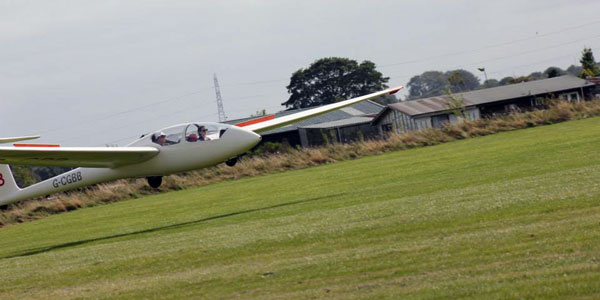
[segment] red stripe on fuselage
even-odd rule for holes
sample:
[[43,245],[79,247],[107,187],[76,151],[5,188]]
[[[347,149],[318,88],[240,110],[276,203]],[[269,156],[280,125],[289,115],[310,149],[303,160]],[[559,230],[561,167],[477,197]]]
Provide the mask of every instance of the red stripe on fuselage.
[[16,147],[60,147],[60,145],[52,144],[28,144],[14,143],[16,144],[12,144]]
[[235,124],[235,126],[242,127],[251,125],[274,119],[275,119],[275,115],[270,115],[266,116],[251,120]]

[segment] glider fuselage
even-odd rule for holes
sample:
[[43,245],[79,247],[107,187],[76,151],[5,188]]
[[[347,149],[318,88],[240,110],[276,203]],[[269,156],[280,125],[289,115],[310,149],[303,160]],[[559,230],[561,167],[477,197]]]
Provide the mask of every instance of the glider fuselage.
[[148,146],[158,148],[160,152],[155,156],[144,162],[111,168],[77,168],[23,189],[17,190],[0,201],[0,205],[4,205],[19,201],[79,188],[99,183],[125,178],[133,178],[168,175],[200,169],[221,163],[229,159],[243,154],[256,145],[261,139],[259,134],[226,124],[219,124],[219,131],[216,135],[213,140],[199,141],[188,141],[182,131],[181,139],[175,144],[160,145],[152,141],[152,136],[143,137],[127,146],[136,147]]

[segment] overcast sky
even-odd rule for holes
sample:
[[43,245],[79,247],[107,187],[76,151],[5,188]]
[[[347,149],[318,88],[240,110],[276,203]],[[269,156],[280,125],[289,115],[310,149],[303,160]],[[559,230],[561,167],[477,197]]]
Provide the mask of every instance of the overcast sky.
[[319,58],[334,56],[373,61],[384,75],[390,77],[390,85],[405,85],[410,78],[425,71],[464,68],[483,78],[477,67],[485,67],[490,78],[525,75],[551,66],[566,67],[577,63],[584,45],[600,52],[600,0],[522,0],[486,1],[464,0],[391,1],[319,0],[285,1],[25,1],[0,1],[0,137],[41,134],[41,142],[56,142],[66,146],[101,146],[107,144],[123,145],[140,135],[169,125],[194,121],[218,121],[212,73],[218,74],[226,115],[231,119],[245,117],[263,108],[272,113],[284,109],[280,104],[288,98],[286,86],[292,73]]

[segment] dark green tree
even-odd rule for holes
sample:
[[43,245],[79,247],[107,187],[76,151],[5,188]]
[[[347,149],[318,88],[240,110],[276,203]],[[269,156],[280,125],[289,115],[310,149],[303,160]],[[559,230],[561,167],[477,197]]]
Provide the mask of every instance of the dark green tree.
[[581,64],[583,69],[580,75],[581,78],[592,77],[600,75],[600,69],[596,63],[593,53],[591,48],[590,48],[585,47],[582,53],[582,56],[580,62]]
[[32,168],[28,166],[19,165],[11,166],[14,178],[18,186],[22,187],[26,187],[36,183],[40,181],[40,178],[33,172]]
[[407,88],[409,92],[408,99],[415,99],[431,97],[440,95],[444,94],[445,90],[449,83],[444,73],[437,71],[428,71],[419,75],[412,77],[407,84]]
[[470,72],[462,69],[459,69],[446,72],[445,75],[448,81],[450,91],[454,93],[463,92],[474,90],[478,88],[480,84],[479,79],[474,75]]
[[459,69],[457,70],[453,70],[443,73],[439,71],[428,71],[416,76],[412,77],[408,83],[407,86],[409,92],[408,99],[417,99],[437,96],[445,94],[448,90],[453,93],[465,92],[477,89],[480,84],[479,79],[469,71]]
[[485,81],[481,87],[484,88],[491,88],[496,87],[500,85],[499,81],[496,79],[487,79],[489,80]]
[[282,104],[289,108],[302,108],[316,106],[333,103],[377,91],[382,89],[387,88],[388,77],[383,77],[382,73],[377,71],[373,62],[368,61],[364,61],[360,64],[356,61],[346,58],[331,57],[320,59],[314,62],[306,69],[300,69],[294,72],[287,87],[290,98]]
[[527,77],[533,78],[535,80],[543,79],[544,78],[544,74],[541,72],[533,72]]
[[514,80],[514,78],[510,76],[506,77],[505,77],[500,80],[499,83],[500,86],[511,84]]
[[543,74],[545,78],[552,78],[561,76],[566,74],[567,72],[557,67],[548,67],[543,73]]
[[533,81],[536,79],[535,78],[528,76],[522,76],[514,78],[509,76],[502,79],[501,79],[499,83],[501,86],[504,85],[514,84],[524,82]]
[[72,168],[64,167],[42,166],[29,166],[39,180],[45,180],[66,172],[70,170],[72,170]]
[[521,76],[519,77],[513,78],[510,82],[509,80],[509,84],[513,84],[525,82],[533,81],[537,80],[533,77],[527,76]]
[[445,104],[448,109],[452,112],[452,114],[459,118],[465,119],[466,115],[466,111],[465,106],[466,106],[465,101],[463,97],[459,95],[455,95],[448,87],[446,90],[446,95]]

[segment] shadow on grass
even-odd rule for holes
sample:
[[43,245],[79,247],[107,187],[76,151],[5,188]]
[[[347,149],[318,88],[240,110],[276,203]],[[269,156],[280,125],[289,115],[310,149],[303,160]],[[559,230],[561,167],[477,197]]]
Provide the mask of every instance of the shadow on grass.
[[101,237],[77,241],[71,242],[50,246],[37,248],[26,250],[22,253],[14,254],[0,258],[1,259],[7,259],[11,258],[29,256],[60,249],[78,246],[90,243],[125,237],[127,237],[166,230],[179,228],[197,225],[209,221],[245,214],[269,210],[293,205],[306,203],[321,200],[337,197],[347,193],[340,193],[326,196],[312,198],[290,202],[259,208],[250,209],[224,214],[186,222],[163,226],[137,231]]

